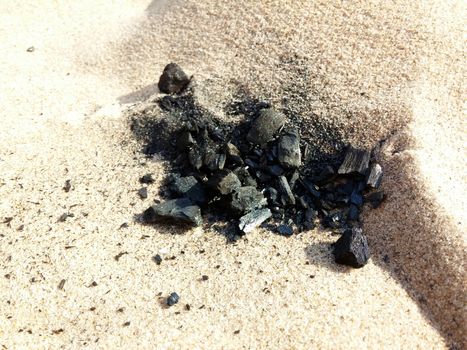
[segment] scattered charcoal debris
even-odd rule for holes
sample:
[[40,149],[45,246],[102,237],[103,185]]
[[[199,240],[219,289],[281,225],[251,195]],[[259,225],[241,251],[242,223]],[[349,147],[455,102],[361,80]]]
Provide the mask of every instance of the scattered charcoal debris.
[[131,323],[132,322],[128,321],[122,324],[124,325],[122,326],[126,327],[130,325]]
[[191,307],[190,304],[186,304],[185,306],[185,310],[190,311]]
[[191,80],[181,68],[180,66],[175,63],[170,63],[165,67],[163,72],[159,79],[158,86],[160,91],[164,93],[170,94],[179,93],[184,90]]
[[166,303],[169,307],[174,305],[178,303],[179,301],[179,295],[175,292],[174,292],[170,294],[170,295],[167,299]]
[[366,236],[364,236],[360,228],[355,227],[351,229],[347,229],[334,245],[333,253],[335,257],[335,261],[339,264],[342,264],[357,268],[363,267],[367,262],[370,256],[370,253]]
[[[384,200],[385,194],[379,189],[382,181],[383,169],[375,160],[375,151],[346,145],[338,131],[317,121],[310,127],[288,105],[282,110],[277,110],[269,103],[246,96],[236,100],[225,108],[226,113],[235,116],[243,114],[244,119],[233,123],[223,121],[201,105],[195,97],[192,86],[187,90],[190,79],[176,64],[170,64],[165,69],[159,82],[160,90],[169,94],[156,100],[161,115],[149,123],[146,113],[136,112],[132,120],[132,130],[148,143],[143,152],[149,155],[157,153],[169,162],[169,174],[160,190],[163,200],[145,210],[141,216],[144,223],[153,223],[165,221],[192,226],[199,226],[205,223],[224,233],[228,241],[233,241],[261,226],[281,235],[287,236],[313,229],[320,224],[334,233],[342,236],[335,245],[340,248],[342,240],[352,232],[366,242],[366,238],[360,229],[360,216],[366,202],[375,208]],[[155,180],[150,173],[139,179],[143,183],[151,183]]]
[[162,262],[162,257],[158,254],[157,254],[153,257],[153,261],[158,265],[160,265]]
[[155,182],[155,180],[152,174],[148,173],[141,177],[139,181],[144,184],[151,184]]
[[146,199],[148,196],[148,192],[147,187],[143,187],[138,190],[138,194],[141,199]]
[[201,279],[203,280],[201,281],[206,281],[210,278],[206,275],[202,275]]
[[69,192],[71,189],[71,180],[66,180],[63,189],[65,192]]
[[30,53],[30,52],[34,52],[35,51],[35,47],[32,46],[28,48],[27,49],[26,51]]

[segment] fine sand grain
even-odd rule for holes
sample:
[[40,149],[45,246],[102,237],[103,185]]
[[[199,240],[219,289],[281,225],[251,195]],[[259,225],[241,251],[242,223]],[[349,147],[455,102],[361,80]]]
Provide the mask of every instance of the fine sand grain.
[[[4,348],[196,348],[437,349],[466,347],[466,163],[467,126],[464,113],[465,5],[460,1],[351,1],[167,1],[129,0],[97,2],[81,1],[0,2],[1,71],[0,92],[0,288],[0,345]],[[337,237],[315,230],[287,239],[259,229],[235,244],[226,244],[224,237],[210,229],[184,232],[172,226],[141,226],[134,218],[151,203],[164,176],[165,164],[159,160],[145,160],[129,128],[126,110],[143,109],[152,106],[150,96],[157,96],[157,78],[169,61],[178,62],[193,78],[198,101],[222,118],[225,104],[242,94],[264,99],[301,117],[304,133],[323,125],[342,139],[361,146],[373,146],[382,139],[378,157],[385,171],[383,186],[388,198],[380,208],[365,213],[363,222],[373,254],[370,264],[356,271],[334,265],[328,246]],[[158,181],[149,187],[149,199],[142,201],[137,194],[139,176],[152,171]],[[181,296],[180,303],[169,309],[163,305],[164,297],[175,291]],[[165,259],[159,267],[151,259],[157,252]],[[71,180],[71,191],[64,192],[65,180]],[[63,222],[58,219],[63,213],[73,214]]]

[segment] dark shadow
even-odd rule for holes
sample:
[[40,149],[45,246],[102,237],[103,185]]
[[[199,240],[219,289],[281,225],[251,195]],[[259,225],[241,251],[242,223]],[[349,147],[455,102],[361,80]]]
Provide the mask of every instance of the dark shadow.
[[305,248],[305,254],[310,264],[326,268],[334,272],[341,273],[346,273],[352,269],[348,267],[343,265],[335,264],[332,253],[332,245],[328,243],[323,242],[321,243],[314,243],[310,245]]
[[141,89],[119,97],[118,98],[117,100],[122,104],[129,103],[133,103],[140,102],[146,100],[151,96],[159,91],[157,83],[155,83],[147,86]]
[[463,242],[463,232],[447,216],[442,214],[442,209],[438,207],[431,197],[416,166],[416,162],[409,153],[403,151],[410,147],[410,139],[402,135],[390,139],[383,145],[381,153],[381,162],[386,175],[383,181],[383,188],[388,188],[386,201],[377,209],[364,213],[364,226],[373,255],[373,262],[381,267],[390,271],[392,276],[401,283],[423,312],[433,324],[446,338],[452,349],[465,349],[467,345],[466,338],[467,326],[465,308],[467,297],[465,263],[467,256],[466,252],[452,246],[452,241]]

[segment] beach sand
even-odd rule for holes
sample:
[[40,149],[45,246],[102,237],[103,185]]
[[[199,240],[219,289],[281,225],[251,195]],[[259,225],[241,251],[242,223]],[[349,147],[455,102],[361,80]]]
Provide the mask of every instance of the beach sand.
[[[86,0],[78,2],[28,1],[0,3],[0,66],[3,76],[0,82],[0,259],[0,346],[7,349],[32,348],[129,348],[188,349],[197,348],[362,349],[462,349],[466,347],[466,163],[467,126],[464,114],[465,88],[464,4],[460,1],[391,2],[367,1],[177,1],[126,0],[98,2]],[[150,96],[158,96],[157,81],[164,66],[173,60],[193,76],[197,100],[222,118],[224,106],[241,92],[271,101],[276,107],[294,109],[306,125],[325,124],[345,140],[366,148],[384,139],[377,156],[385,172],[383,186],[388,198],[379,209],[364,212],[363,224],[374,256],[363,269],[353,270],[334,264],[328,247],[337,237],[321,231],[310,231],[287,239],[259,229],[232,245],[213,230],[194,229],[186,232],[171,226],[140,226],[134,216],[150,205],[164,176],[165,162],[145,159],[128,125],[128,112],[151,106]],[[149,199],[138,198],[139,177],[149,172],[156,174],[157,182],[149,187]],[[163,300],[174,290],[181,296],[180,303],[168,309]],[[159,266],[150,259],[158,252],[165,259]],[[73,215],[61,223],[58,218],[66,212]],[[65,180],[71,180],[71,191],[64,192]]]

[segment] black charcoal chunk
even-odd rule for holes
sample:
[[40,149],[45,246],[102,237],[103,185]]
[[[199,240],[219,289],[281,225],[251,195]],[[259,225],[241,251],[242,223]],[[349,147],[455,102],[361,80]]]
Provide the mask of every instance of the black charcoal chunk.
[[180,298],[179,299],[179,295],[176,293],[174,292],[170,294],[170,295],[167,299],[166,303],[168,306],[172,306],[178,303]]
[[152,223],[161,220],[170,220],[177,223],[188,224],[198,226],[202,224],[201,209],[188,198],[180,198],[167,201],[163,203],[157,204],[150,207],[143,213],[143,220],[147,223]]
[[160,91],[168,94],[179,93],[184,90],[191,80],[181,68],[180,66],[174,63],[170,63],[165,67],[163,72],[159,79],[158,86]]
[[343,234],[334,245],[333,252],[336,263],[358,268],[363,267],[367,262],[370,256],[370,253],[367,239],[360,228],[346,229]]
[[153,257],[153,261],[158,265],[160,265],[162,262],[162,257],[158,254],[157,254]]
[[300,138],[298,131],[294,130],[286,133],[280,137],[278,145],[278,160],[280,164],[286,168],[298,168],[301,164]]
[[204,153],[202,149],[198,147],[192,147],[188,153],[188,159],[190,164],[194,169],[199,170],[203,165],[203,163]]
[[314,197],[316,198],[320,198],[321,194],[319,191],[319,187],[311,182],[309,179],[305,179],[301,180],[301,183],[306,190]]
[[371,166],[371,169],[368,177],[366,183],[369,186],[376,189],[379,188],[382,180],[383,175],[383,171],[380,165],[376,163]]
[[225,150],[228,160],[233,162],[234,163],[241,165],[243,164],[243,160],[241,156],[240,152],[237,147],[233,144],[229,142],[225,146]]
[[284,173],[284,169],[278,165],[272,165],[267,168],[268,173],[274,176],[280,176]]
[[219,154],[213,152],[213,151],[209,151],[205,153],[204,162],[207,168],[212,171],[222,170],[224,167],[226,159],[226,155],[224,154]]
[[138,190],[138,195],[139,195],[141,199],[146,199],[148,196],[148,192],[147,187],[143,187]]
[[376,191],[365,195],[364,201],[368,203],[374,208],[380,207],[379,206],[385,198],[384,192],[382,191]]
[[284,176],[280,176],[279,179],[278,183],[279,187],[279,192],[281,193],[281,197],[286,205],[295,205],[295,198],[290,188],[289,184],[287,180]]
[[286,236],[290,236],[293,234],[293,230],[292,226],[284,224],[282,224],[277,227],[277,232],[281,235]]
[[141,177],[139,181],[141,182],[139,183],[149,184],[154,183],[155,180],[152,174],[148,173]]
[[256,180],[252,177],[247,169],[243,167],[239,167],[234,170],[233,173],[238,177],[240,181],[243,186],[252,186],[256,187],[258,185],[257,184]]
[[198,204],[203,204],[206,200],[206,195],[202,185],[198,181],[194,176],[181,177],[176,175],[172,176],[172,181],[169,186],[170,190],[174,192],[178,196],[186,197],[190,199],[194,202]]
[[367,150],[357,149],[350,146],[347,151],[345,158],[338,170],[338,174],[344,174],[359,173],[365,176],[369,166],[370,154]]
[[360,220],[359,219],[359,210],[357,206],[353,204],[351,204],[349,210],[349,220],[356,221]]
[[223,171],[217,173],[210,178],[208,182],[208,185],[219,192],[223,195],[227,195],[232,192],[236,189],[241,187],[241,183],[238,177],[232,172],[227,171]]
[[244,233],[249,233],[264,222],[272,216],[271,211],[267,208],[265,209],[260,209],[254,210],[247,214],[241,217],[239,223],[239,229]]
[[362,195],[355,190],[354,190],[351,195],[350,198],[350,202],[355,205],[359,207],[363,205],[363,199]]
[[235,190],[232,195],[232,199],[230,205],[233,211],[237,213],[245,213],[250,211],[254,209],[260,208],[267,204],[266,199],[263,194],[254,187],[250,186],[242,187]]
[[323,226],[333,229],[343,228],[346,223],[346,216],[344,212],[342,211],[334,211],[325,216],[323,220]]
[[179,151],[182,151],[187,150],[187,149],[195,144],[195,142],[190,132],[189,131],[185,131],[181,133],[177,140],[177,147]]
[[255,119],[251,126],[250,130],[247,135],[247,140],[254,144],[262,145],[265,144],[273,139],[274,135],[285,123],[285,116],[281,113],[271,108],[263,109],[259,112],[259,116]]
[[293,190],[298,180],[300,179],[300,175],[299,171],[296,170],[290,175],[289,180],[288,178],[290,188]]
[[272,204],[272,205],[277,203],[278,199],[278,193],[276,189],[272,187],[269,187],[265,189],[265,194],[268,199],[269,203]]

